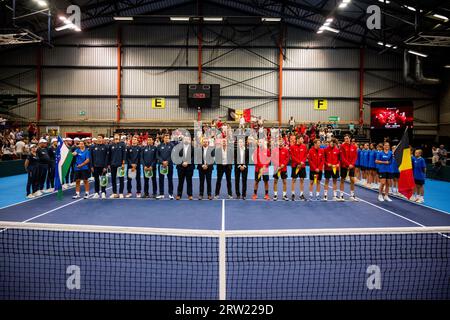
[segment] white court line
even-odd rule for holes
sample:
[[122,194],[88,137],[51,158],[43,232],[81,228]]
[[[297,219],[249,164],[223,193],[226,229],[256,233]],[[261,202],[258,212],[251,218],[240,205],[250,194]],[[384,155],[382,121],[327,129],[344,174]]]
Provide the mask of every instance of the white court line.
[[[5,206],[0,208],[0,210],[15,206],[21,204],[35,200],[43,198],[50,195],[58,193],[56,192],[58,191],[54,191],[49,193],[44,193],[43,195],[30,199],[28,199],[15,203]],[[66,189],[62,190],[65,191],[74,188],[75,188],[75,186],[71,186]]]
[[[38,215],[30,218],[26,220],[22,221],[22,223],[26,223],[30,221],[45,215],[63,208],[78,202],[86,199],[83,198],[82,196],[82,198],[68,203],[66,204],[50,210],[41,214]],[[96,193],[93,193],[89,195],[89,199],[90,198]],[[105,190],[111,189],[113,187],[110,187]]]
[[[421,224],[418,222],[403,216],[392,211],[379,206],[367,201],[362,199],[363,198],[358,198],[359,201],[370,205],[379,209],[387,212],[398,217],[408,221],[412,223],[422,227],[426,227],[425,225]],[[345,194],[349,196],[351,195],[343,191],[344,195]],[[330,185],[328,189],[333,188]],[[325,183],[321,182],[322,185],[325,185],[323,184]]]
[[[420,206],[428,208],[442,213],[449,214],[450,214],[450,213],[430,206],[412,201],[399,196],[393,195],[388,195],[398,199],[404,201],[404,202]],[[362,185],[359,185],[355,184],[355,186],[357,186],[366,190],[368,190],[374,192],[379,192],[378,189],[374,189],[366,187]],[[350,183],[348,182],[346,181],[346,183]]]

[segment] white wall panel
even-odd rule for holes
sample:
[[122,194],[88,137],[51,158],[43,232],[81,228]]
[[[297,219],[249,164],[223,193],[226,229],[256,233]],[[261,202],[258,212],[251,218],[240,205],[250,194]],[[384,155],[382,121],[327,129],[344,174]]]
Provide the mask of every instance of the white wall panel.
[[[75,99],[69,98],[65,99],[59,98],[46,98],[42,100],[42,120],[74,120],[85,121],[101,119],[104,120],[109,120],[116,119],[116,107],[117,101],[114,99]],[[81,110],[85,112],[85,115],[80,115]]]
[[283,96],[308,97],[359,97],[359,73],[356,71],[285,71],[283,74]]
[[55,47],[44,50],[44,65],[55,65],[78,66],[117,66],[117,49],[109,47]]
[[43,94],[57,94],[96,95],[113,95],[117,93],[117,74],[116,70],[110,70],[66,69],[43,69]]

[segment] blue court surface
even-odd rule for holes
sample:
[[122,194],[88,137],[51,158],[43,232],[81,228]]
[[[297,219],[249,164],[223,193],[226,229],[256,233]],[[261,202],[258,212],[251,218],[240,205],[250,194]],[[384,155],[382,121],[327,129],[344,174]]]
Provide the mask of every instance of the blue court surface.
[[[390,203],[377,201],[377,192],[356,187],[358,202],[308,201],[265,201],[261,182],[256,202],[250,199],[253,192],[253,177],[248,177],[247,200],[226,199],[226,180],[222,181],[220,200],[187,201],[185,192],[181,201],[169,200],[166,185],[166,199],[72,199],[73,189],[65,190],[63,200],[57,200],[55,193],[28,201],[7,204],[13,197],[4,198],[11,190],[20,190],[13,182],[24,181],[14,176],[5,191],[5,179],[0,182],[3,206],[0,210],[0,219],[3,223],[0,240],[3,244],[0,250],[0,298],[13,299],[294,299],[450,299],[450,218],[448,204],[442,202],[432,209],[430,199],[425,206],[397,199]],[[67,265],[76,265],[87,275],[82,289],[71,289],[66,287]],[[369,268],[381,269],[383,287],[370,288],[368,283]],[[194,200],[198,194],[198,179],[194,178]],[[440,227],[443,231],[430,231],[428,227]],[[432,191],[426,191],[426,200],[432,198]],[[20,222],[15,226],[9,226],[6,222]],[[428,188],[437,182],[427,181]],[[271,178],[269,193],[273,195]],[[290,197],[290,179],[287,192]],[[377,229],[388,228],[385,233]],[[178,186],[174,178],[174,190]]]

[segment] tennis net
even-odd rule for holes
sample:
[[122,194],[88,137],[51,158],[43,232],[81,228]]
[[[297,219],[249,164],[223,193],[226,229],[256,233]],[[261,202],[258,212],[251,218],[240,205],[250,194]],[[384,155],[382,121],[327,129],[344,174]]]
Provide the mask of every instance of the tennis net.
[[378,299],[450,299],[450,227],[363,229],[260,230],[227,231],[138,228],[0,222],[0,299],[198,299]]

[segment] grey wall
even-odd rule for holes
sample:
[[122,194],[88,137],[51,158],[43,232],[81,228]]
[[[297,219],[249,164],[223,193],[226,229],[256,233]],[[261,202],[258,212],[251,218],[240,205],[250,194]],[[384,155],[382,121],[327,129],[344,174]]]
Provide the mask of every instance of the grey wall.
[[[179,83],[195,83],[197,79],[197,51],[195,47],[185,50],[186,43],[193,46],[197,43],[195,30],[184,25],[166,26],[125,26],[122,31],[122,63],[123,67],[122,80],[122,119],[131,122],[139,120],[175,120],[195,119],[198,111],[178,108],[177,96]],[[71,120],[87,122],[97,120],[114,120],[116,116],[117,70],[116,26],[112,25],[57,39],[54,48],[43,49],[42,95],[42,120]],[[291,27],[287,31],[287,46],[283,77],[283,122],[293,115],[299,121],[326,121],[329,116],[339,116],[343,122],[359,120],[359,48],[338,41],[323,34],[306,33]],[[274,38],[278,31],[272,26],[271,35],[256,38],[267,31],[266,26],[249,32],[241,32],[220,27],[209,27],[204,33],[203,62],[211,60],[231,50],[231,48],[207,48],[208,44],[232,46],[233,42],[219,39],[217,34],[221,33],[239,43],[246,43],[257,55],[240,48],[205,65],[203,83],[217,83],[221,84],[222,108],[203,112],[204,120],[226,115],[226,108],[253,108],[252,113],[270,120],[277,120],[277,108],[276,95],[278,91],[277,50],[274,46]],[[417,110],[415,116],[418,123],[438,123],[437,93],[433,90],[407,87],[402,78],[400,55],[365,50],[365,103],[364,120],[369,121],[369,104],[371,100],[393,98],[414,98]],[[36,48],[27,47],[5,53],[0,60],[0,79],[8,78],[0,83],[0,91],[22,95],[24,99],[36,92]],[[36,117],[36,103],[32,101],[14,110],[18,115],[28,118]],[[151,96],[167,97],[165,110],[151,110]],[[329,98],[329,111],[314,111],[313,98]],[[164,70],[169,66],[181,68],[177,70]],[[86,116],[80,116],[79,111],[86,111]],[[233,81],[245,81],[236,85]]]

